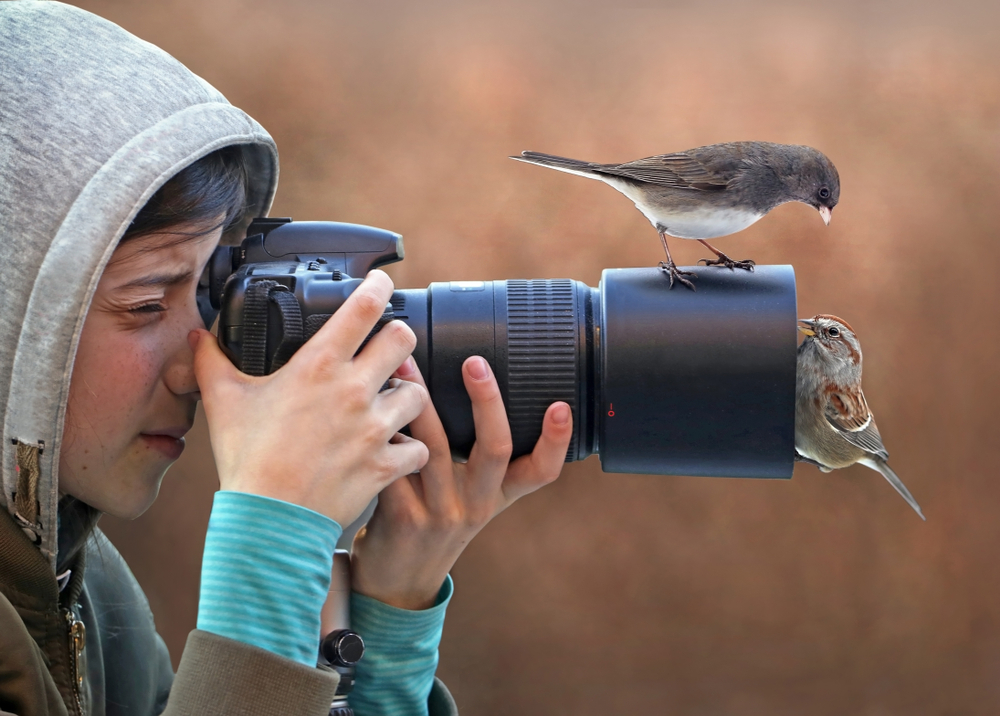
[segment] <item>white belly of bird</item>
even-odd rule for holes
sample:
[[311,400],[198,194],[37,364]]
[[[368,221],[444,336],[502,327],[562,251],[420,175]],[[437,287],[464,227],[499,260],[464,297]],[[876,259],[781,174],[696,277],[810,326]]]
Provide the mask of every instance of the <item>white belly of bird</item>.
[[636,207],[647,217],[654,226],[665,227],[667,234],[674,237],[689,239],[711,239],[735,233],[747,228],[761,218],[763,214],[745,210],[709,208],[683,212],[668,212],[658,208],[636,203]]
[[646,203],[644,194],[635,185],[606,176],[595,177],[591,174],[589,178],[598,178],[632,199],[636,207],[656,228],[665,227],[665,233],[673,237],[689,239],[711,239],[729,235],[745,229],[764,216],[764,213],[730,208],[707,207],[682,211],[672,211]]

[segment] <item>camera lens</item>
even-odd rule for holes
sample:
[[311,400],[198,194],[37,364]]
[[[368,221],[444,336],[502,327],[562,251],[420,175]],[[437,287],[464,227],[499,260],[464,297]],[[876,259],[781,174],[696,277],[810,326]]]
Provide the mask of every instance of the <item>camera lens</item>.
[[553,401],[566,401],[574,413],[574,433],[566,460],[579,460],[598,452],[605,472],[789,478],[793,470],[796,343],[795,281],[791,266],[760,266],[753,274],[712,268],[698,271],[698,292],[670,290],[659,268],[605,270],[598,289],[567,279],[432,283],[427,289],[397,290],[392,299],[395,316],[412,327],[419,341],[414,354],[457,458],[467,457],[475,440],[471,406],[461,375],[461,365],[472,354],[487,358],[498,380],[511,427],[514,457],[530,453],[540,433],[545,410]]

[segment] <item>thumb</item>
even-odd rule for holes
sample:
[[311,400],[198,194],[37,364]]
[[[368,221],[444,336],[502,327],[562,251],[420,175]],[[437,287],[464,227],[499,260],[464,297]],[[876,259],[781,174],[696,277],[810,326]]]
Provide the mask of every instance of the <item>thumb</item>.
[[189,343],[194,353],[194,373],[203,399],[207,397],[211,402],[211,396],[221,384],[238,379],[241,374],[221,349],[215,336],[208,331],[203,329],[190,331],[188,338]]

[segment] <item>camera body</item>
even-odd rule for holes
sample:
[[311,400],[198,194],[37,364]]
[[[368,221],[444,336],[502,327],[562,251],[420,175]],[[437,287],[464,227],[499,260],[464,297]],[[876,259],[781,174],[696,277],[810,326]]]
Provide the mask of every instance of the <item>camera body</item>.
[[[607,472],[777,478],[791,478],[794,461],[794,397],[797,340],[794,272],[790,266],[758,266],[754,273],[703,267],[698,273],[697,291],[673,291],[659,268],[606,269],[597,288],[569,279],[438,282],[425,289],[397,289],[376,329],[390,320],[404,320],[418,336],[414,357],[424,377],[456,459],[467,457],[475,440],[471,405],[461,377],[461,364],[476,354],[489,361],[497,378],[511,427],[515,457],[530,452],[540,433],[544,412],[553,401],[566,401],[573,411],[574,431],[567,461],[598,454]],[[200,301],[207,324],[219,308],[220,345],[239,369],[260,376],[277,370],[341,306],[369,270],[404,258],[401,235],[360,225],[267,218],[252,221],[241,247],[220,247],[211,258],[200,286]]]
[[[371,269],[403,259],[402,238],[399,234],[371,227],[333,222],[293,222],[289,219],[254,219],[248,228],[246,240],[238,247],[218,247],[211,257],[202,282],[202,314],[208,321],[212,311],[221,309],[219,335],[222,348],[238,368],[247,373],[261,375],[273,372],[338,309]],[[264,304],[271,304],[263,316],[254,314],[254,288],[265,282],[269,284],[271,294],[290,294],[297,301],[301,332],[288,311],[296,311],[289,301],[265,297]],[[263,346],[264,355],[254,353]],[[250,348],[244,350],[246,340]]]

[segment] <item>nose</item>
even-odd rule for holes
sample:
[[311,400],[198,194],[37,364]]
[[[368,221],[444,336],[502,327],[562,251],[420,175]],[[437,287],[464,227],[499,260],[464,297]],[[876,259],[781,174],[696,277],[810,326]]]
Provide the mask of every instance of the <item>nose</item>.
[[194,373],[194,354],[187,339],[190,330],[204,328],[204,323],[198,311],[194,310],[182,320],[178,320],[176,330],[171,331],[171,356],[164,370],[163,378],[167,388],[174,394],[178,396],[190,397],[196,400],[200,399],[200,390]]

